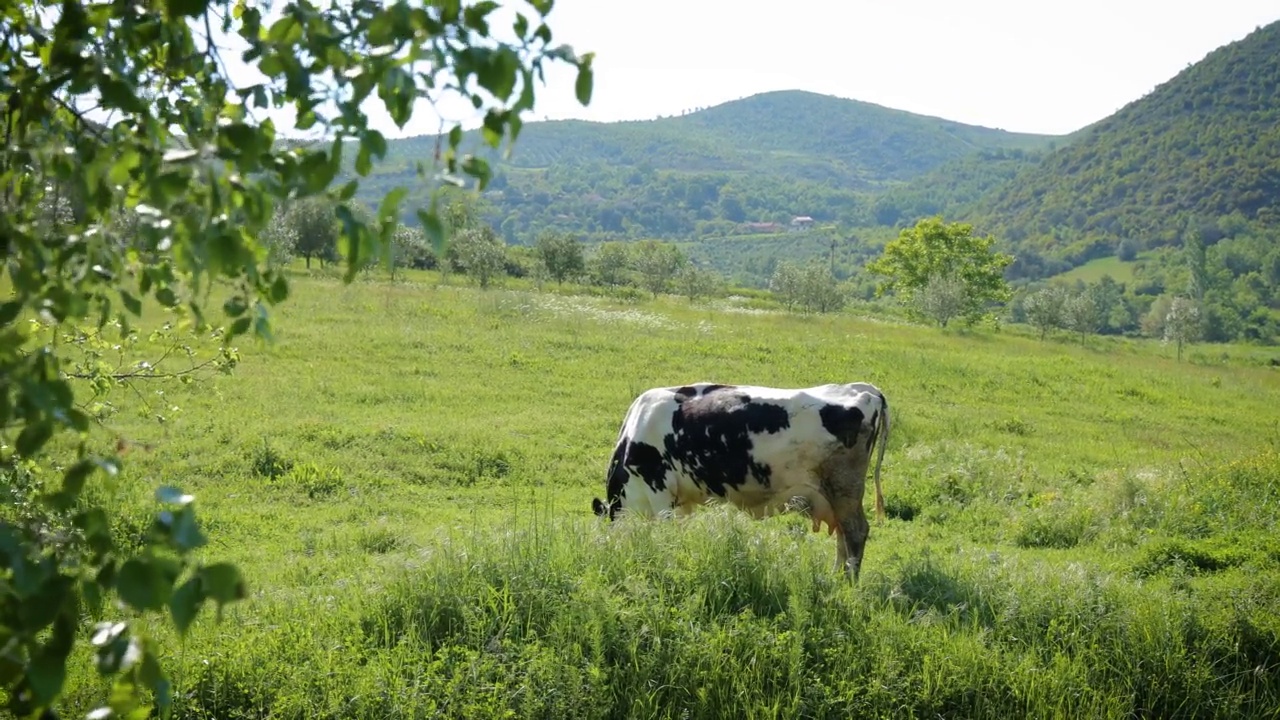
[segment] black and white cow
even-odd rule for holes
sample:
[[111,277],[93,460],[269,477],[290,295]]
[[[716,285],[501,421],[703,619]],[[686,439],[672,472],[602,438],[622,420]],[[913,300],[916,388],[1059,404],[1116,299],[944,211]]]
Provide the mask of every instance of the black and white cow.
[[876,517],[884,518],[879,472],[890,430],[888,403],[882,391],[868,383],[833,384],[801,389],[698,383],[689,386],[648,389],[633,401],[623,422],[606,475],[606,502],[593,498],[594,513],[614,519],[620,512],[648,516],[686,513],[705,501],[726,501],[758,517],[798,506],[811,516],[815,532],[825,523],[836,536],[837,566],[857,580],[870,527],[862,507],[866,476],[873,446],[881,440],[874,473]]

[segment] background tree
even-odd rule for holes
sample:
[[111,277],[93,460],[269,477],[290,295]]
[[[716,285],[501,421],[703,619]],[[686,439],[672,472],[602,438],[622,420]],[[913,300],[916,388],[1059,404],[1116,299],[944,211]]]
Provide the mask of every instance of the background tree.
[[1098,302],[1098,293],[1093,286],[1068,297],[1063,307],[1063,317],[1066,326],[1079,334],[1081,344],[1084,344],[1086,336],[1096,332],[1100,329],[1104,322],[1103,306]]
[[1134,239],[1130,237],[1125,237],[1118,242],[1116,255],[1119,260],[1127,262],[1135,260],[1140,248],[1138,242]]
[[800,267],[789,260],[778,263],[770,280],[769,288],[776,298],[789,310],[802,303],[804,284]]
[[1040,331],[1040,340],[1044,340],[1050,330],[1064,326],[1064,313],[1067,294],[1061,286],[1051,285],[1028,295],[1023,301],[1024,311],[1029,322]]
[[581,274],[585,268],[582,244],[569,234],[549,231],[540,233],[535,243],[535,251],[548,276],[561,285],[566,280]]
[[1148,337],[1163,338],[1165,333],[1165,323],[1171,307],[1172,297],[1168,295],[1161,295],[1152,302],[1143,316],[1140,325],[1141,332]]
[[632,256],[633,264],[645,289],[653,293],[654,297],[668,290],[671,282],[677,272],[687,261],[685,257],[675,245],[653,240],[645,240],[636,244]]
[[[496,39],[491,14],[498,4],[284,3],[269,23],[261,8],[241,0],[195,0],[164,5],[55,3],[43,0],[7,3],[0,41],[0,109],[6,138],[0,146],[0,261],[10,286],[0,310],[0,486],[23,495],[0,515],[0,566],[17,581],[5,583],[0,615],[2,694],[12,717],[52,717],[76,643],[91,637],[107,697],[93,717],[165,714],[171,699],[157,644],[136,618],[162,613],[183,635],[208,601],[220,606],[244,597],[248,586],[235,565],[190,553],[208,544],[189,495],[168,485],[156,491],[156,513],[144,537],[121,538],[110,509],[83,490],[97,475],[125,472],[119,449],[129,444],[83,401],[135,376],[92,361],[102,343],[135,337],[146,305],[157,304],[179,324],[220,346],[221,369],[234,368],[235,340],[249,333],[270,340],[269,307],[288,299],[288,279],[272,262],[262,235],[282,202],[327,196],[346,251],[346,282],[392,238],[407,188],[390,189],[370,221],[356,216],[352,199],[388,144],[360,107],[376,95],[400,129],[412,118],[415,100],[460,96],[484,112],[481,136],[493,148],[515,138],[536,95],[532,78],[554,61],[577,66],[576,95],[586,105],[592,91],[592,58],[552,44],[544,18],[552,3],[536,2],[514,19],[511,41]],[[431,180],[483,190],[492,174],[482,158],[458,156],[460,125],[444,134],[437,168],[421,168]],[[316,143],[280,142],[274,123],[259,116],[262,110],[291,107],[297,131],[324,136]],[[433,194],[417,217],[434,244],[447,239]],[[231,76],[220,53],[234,39],[257,75]],[[356,172],[338,188],[334,181],[347,166]],[[220,307],[207,306],[215,283]]]
[[950,274],[961,282],[964,288],[964,302],[959,317],[972,325],[988,314],[987,305],[1006,301],[1013,295],[1003,276],[1003,271],[1012,261],[1012,257],[993,250],[994,238],[973,236],[971,225],[960,223],[945,224],[939,216],[920,220],[915,226],[903,229],[895,239],[887,243],[881,256],[867,265],[867,271],[887,278],[876,290],[878,297],[893,291],[907,306],[909,312],[919,315],[918,305],[913,302],[914,296],[927,286],[931,278]]
[[718,292],[721,279],[715,271],[703,268],[691,262],[686,264],[677,271],[674,281],[676,291],[687,298],[692,302],[700,298],[713,295]]
[[1171,301],[1164,319],[1163,336],[1164,341],[1176,343],[1176,359],[1180,362],[1184,345],[1195,341],[1200,336],[1200,323],[1201,315],[1199,305],[1193,300],[1183,297],[1174,297]]
[[801,269],[801,301],[804,308],[809,311],[821,313],[835,312],[843,307],[846,299],[836,278],[832,273],[828,264],[819,260],[813,260]]
[[1103,333],[1109,329],[1122,329],[1132,324],[1132,317],[1124,298],[1124,288],[1109,275],[1104,275],[1097,281],[1089,286],[1089,290],[1102,318],[1098,331]]
[[304,258],[306,267],[310,270],[312,258],[316,258],[323,265],[336,259],[340,227],[339,221],[335,213],[337,205],[325,196],[306,198],[293,203],[289,207],[285,221],[291,228],[291,233],[294,239],[294,252]]
[[601,243],[591,261],[591,273],[595,282],[602,285],[611,287],[626,284],[627,280],[627,273],[630,263],[630,254],[627,244],[620,242],[612,241]]
[[490,226],[482,224],[463,229],[453,239],[451,243],[462,271],[482,288],[488,288],[492,281],[504,273],[506,265],[506,246]]
[[285,208],[278,206],[272,214],[271,219],[259,235],[259,241],[267,247],[269,264],[285,265],[291,262],[296,253],[298,237],[295,226],[290,222],[289,214]]
[[406,268],[423,269],[433,269],[437,265],[435,254],[421,228],[403,224],[399,224],[393,234],[387,250],[389,257],[373,259],[370,268],[380,265],[387,268],[389,279],[394,282],[397,277],[397,272]]
[[923,288],[918,293],[915,299],[920,313],[938,323],[940,327],[945,328],[951,320],[960,315],[965,310],[966,290],[964,283],[954,273],[941,273],[930,277]]
[[789,261],[779,263],[771,279],[770,288],[775,295],[788,309],[799,308],[804,311],[824,313],[839,310],[845,304],[845,297],[826,263],[820,260],[813,260],[803,265],[798,265]]

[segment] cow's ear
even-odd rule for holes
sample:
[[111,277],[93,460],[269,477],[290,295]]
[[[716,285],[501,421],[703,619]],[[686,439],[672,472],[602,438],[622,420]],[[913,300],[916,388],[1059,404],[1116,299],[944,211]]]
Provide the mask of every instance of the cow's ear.
[[605,514],[606,510],[604,504],[597,498],[593,498],[592,503],[592,508],[595,515],[602,516]]

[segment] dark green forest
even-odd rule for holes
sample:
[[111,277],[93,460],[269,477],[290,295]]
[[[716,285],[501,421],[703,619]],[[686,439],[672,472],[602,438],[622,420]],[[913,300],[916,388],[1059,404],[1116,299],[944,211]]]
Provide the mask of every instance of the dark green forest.
[[[529,245],[544,231],[566,232],[593,247],[604,241],[655,238],[677,243],[688,256],[743,286],[764,287],[780,262],[822,259],[861,296],[869,293],[859,271],[898,230],[932,215],[971,223],[1016,258],[1005,274],[1024,293],[1071,269],[1108,256],[1131,262],[1132,276],[1107,289],[1127,299],[1102,331],[1139,332],[1144,315],[1161,296],[1187,291],[1187,261],[1182,249],[1194,242],[1206,247],[1198,292],[1205,304],[1207,339],[1271,338],[1280,310],[1280,28],[1278,21],[1215,51],[1111,116],[1064,136],[1034,135],[973,126],[851,100],[798,91],[769,92],[676,116],[620,123],[561,121],[527,123],[510,159],[468,136],[463,145],[492,162],[495,174],[483,196],[481,215],[509,245]],[[438,137],[424,136],[393,141],[361,191],[372,198],[399,184],[417,185],[416,164],[434,157]],[[409,198],[426,201],[423,188]]]
[[1156,89],[1088,129],[1072,143],[1053,152],[986,196],[969,218],[1016,246],[1024,243],[1078,263],[1115,252],[1121,240],[1129,239],[1142,248],[1181,245],[1187,232],[1216,227],[1220,218],[1236,215],[1267,228],[1280,228],[1280,23],[1273,23],[1213,52]]

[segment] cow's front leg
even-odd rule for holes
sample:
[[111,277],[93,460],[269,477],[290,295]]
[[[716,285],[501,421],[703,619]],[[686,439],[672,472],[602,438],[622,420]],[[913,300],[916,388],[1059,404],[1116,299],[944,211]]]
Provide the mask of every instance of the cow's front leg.
[[848,547],[845,538],[844,526],[837,522],[834,529],[834,534],[836,546],[836,556],[835,569],[838,573],[847,571],[848,556]]
[[858,582],[864,551],[870,528],[861,503],[853,503],[849,511],[838,515],[838,569],[842,569],[854,583]]

